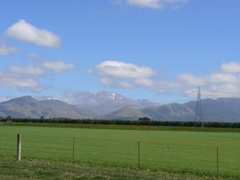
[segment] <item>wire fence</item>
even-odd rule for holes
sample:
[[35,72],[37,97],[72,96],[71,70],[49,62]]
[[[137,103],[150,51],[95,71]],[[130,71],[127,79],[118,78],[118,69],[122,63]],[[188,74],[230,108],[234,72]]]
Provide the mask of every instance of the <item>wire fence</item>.
[[[228,177],[235,177],[240,178],[240,149],[238,148],[217,147],[211,146],[195,146],[175,144],[170,144],[152,143],[141,141],[137,142],[128,140],[120,140],[96,139],[76,137],[54,136],[34,135],[30,137],[22,137],[22,159],[35,159],[46,160],[69,161],[77,163],[85,163],[98,165],[133,168],[138,168],[154,170],[158,170],[181,173],[190,173],[204,175]],[[8,140],[4,141],[3,137],[0,142],[0,157],[16,156],[16,139]]]

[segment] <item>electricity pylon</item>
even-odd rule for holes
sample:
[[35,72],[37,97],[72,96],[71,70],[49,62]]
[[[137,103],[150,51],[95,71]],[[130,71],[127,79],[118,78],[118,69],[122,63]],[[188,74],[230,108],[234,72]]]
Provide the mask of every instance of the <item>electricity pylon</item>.
[[197,99],[196,106],[195,117],[194,122],[194,126],[196,126],[197,122],[200,122],[202,127],[204,126],[203,123],[202,107],[201,102],[201,96],[200,85],[198,88]]

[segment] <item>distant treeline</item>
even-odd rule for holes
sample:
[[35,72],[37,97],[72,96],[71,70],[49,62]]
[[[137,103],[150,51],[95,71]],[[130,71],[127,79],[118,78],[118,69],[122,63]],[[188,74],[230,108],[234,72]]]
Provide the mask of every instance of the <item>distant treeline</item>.
[[[0,118],[0,122],[10,122],[8,123],[15,122],[23,122],[28,123],[26,122],[33,123],[58,123],[79,124],[106,124],[127,125],[136,125],[157,126],[173,126],[194,127],[200,127],[202,126],[202,122],[187,121],[161,121],[151,120],[143,118],[139,118],[139,120],[109,120],[89,119],[79,119],[59,118],[52,118],[48,119],[42,118],[37,119],[19,118],[11,118],[7,117],[9,118]],[[240,128],[240,122],[203,122],[203,126],[206,127],[210,127],[229,128]]]

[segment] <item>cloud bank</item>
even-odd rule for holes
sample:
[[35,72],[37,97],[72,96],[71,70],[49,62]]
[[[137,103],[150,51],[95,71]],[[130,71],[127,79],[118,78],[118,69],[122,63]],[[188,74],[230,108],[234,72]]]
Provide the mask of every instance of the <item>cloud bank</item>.
[[27,90],[37,92],[42,91],[49,87],[49,85],[47,85],[41,82],[43,80],[47,78],[49,73],[53,74],[62,73],[71,69],[75,68],[75,66],[74,65],[70,63],[66,63],[62,61],[50,61],[44,60],[46,61],[41,61],[35,62],[31,64],[25,65],[18,65],[10,66],[7,70],[3,71],[0,71],[0,85],[1,87],[10,88],[16,88],[20,90]]
[[233,61],[221,64],[220,68],[218,70],[205,75],[199,76],[194,75],[189,73],[184,73],[178,74],[174,80],[163,79],[162,81],[155,80],[158,75],[154,70],[148,67],[144,66],[139,66],[135,64],[127,63],[119,61],[104,61],[97,65],[94,70],[88,71],[100,77],[100,84],[105,86],[125,88],[145,88],[145,89],[157,92],[162,95],[181,96],[192,97],[196,97],[198,86],[201,86],[202,96],[206,98],[229,97],[240,97],[240,63]]
[[32,43],[36,45],[43,46],[51,48],[56,48],[60,47],[60,43],[61,44],[59,36],[56,35],[51,32],[44,29],[40,29],[28,23],[23,19],[21,19],[16,23],[9,27],[7,31],[6,30],[6,35],[13,38],[21,41],[26,42]]

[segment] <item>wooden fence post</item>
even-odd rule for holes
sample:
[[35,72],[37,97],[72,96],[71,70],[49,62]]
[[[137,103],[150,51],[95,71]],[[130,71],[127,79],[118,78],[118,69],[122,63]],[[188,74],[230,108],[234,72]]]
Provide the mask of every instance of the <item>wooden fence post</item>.
[[72,153],[72,160],[74,163],[75,159],[75,138],[73,138],[73,142]]
[[21,161],[21,134],[18,134],[17,137],[17,161]]
[[217,176],[219,176],[219,148],[217,146]]
[[138,142],[138,168],[140,168],[140,142]]

